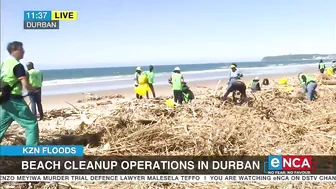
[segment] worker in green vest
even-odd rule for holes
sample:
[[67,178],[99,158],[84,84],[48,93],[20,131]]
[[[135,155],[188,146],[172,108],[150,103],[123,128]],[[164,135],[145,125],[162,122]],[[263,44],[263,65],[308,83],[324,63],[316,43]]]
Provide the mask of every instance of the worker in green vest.
[[326,67],[326,66],[322,59],[321,59],[319,63],[318,70],[319,68],[320,73],[324,73],[324,71]]
[[[24,99],[22,95],[22,88],[25,87],[29,91],[33,92],[37,92],[38,90],[29,84],[28,80],[26,76],[26,72],[24,67],[19,61],[23,58],[24,54],[23,43],[15,41],[8,44],[7,49],[11,56],[4,61],[1,66],[1,82],[6,84],[10,89],[7,94],[9,98],[1,102],[0,117],[1,124],[0,125],[0,144],[3,139],[7,130],[13,121],[15,121],[19,124],[25,129],[26,141],[26,145],[37,145],[39,138],[38,123],[36,118],[30,110]],[[3,90],[1,96],[4,92]]]
[[[153,98],[156,98],[154,87],[153,85],[155,76],[154,69],[154,68],[151,64],[149,67],[149,71],[146,72],[148,84],[152,92],[153,96]],[[146,95],[148,100],[149,99],[149,95],[147,90]]]
[[298,76],[300,83],[305,91],[307,96],[307,99],[311,101],[314,100],[316,92],[317,84],[315,78],[312,77],[312,76],[300,73]]
[[248,83],[248,88],[249,88],[253,91],[251,92],[261,91],[260,83],[259,81],[259,77],[256,77]]
[[31,85],[39,90],[38,92],[29,92],[29,96],[31,105],[31,109],[34,115],[37,116],[36,109],[36,105],[39,113],[40,120],[43,120],[44,115],[43,113],[43,109],[41,99],[41,90],[43,79],[43,75],[41,71],[37,69],[34,68],[34,64],[32,62],[28,62],[27,65],[29,82]]
[[183,99],[182,86],[184,82],[184,80],[179,67],[175,67],[175,68],[172,75],[169,79],[169,83],[172,84],[173,93],[174,97],[174,102],[180,104],[182,104]]

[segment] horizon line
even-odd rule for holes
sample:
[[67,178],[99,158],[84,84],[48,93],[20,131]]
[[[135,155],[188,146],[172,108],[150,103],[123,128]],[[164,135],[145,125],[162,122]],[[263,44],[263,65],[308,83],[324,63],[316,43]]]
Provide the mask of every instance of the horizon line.
[[71,67],[60,69],[61,68],[56,68],[40,69],[43,70],[61,70],[78,69],[86,69],[103,68],[119,68],[121,67],[125,68],[141,66],[147,66],[151,65],[156,66],[179,66],[184,65],[201,64],[222,64],[239,63],[247,63],[258,62],[262,62],[259,60],[257,61],[241,61],[243,62],[238,61],[222,62],[207,62],[191,63],[173,64],[150,64],[150,63],[145,65],[143,64],[134,65],[118,66],[107,66],[89,67]]

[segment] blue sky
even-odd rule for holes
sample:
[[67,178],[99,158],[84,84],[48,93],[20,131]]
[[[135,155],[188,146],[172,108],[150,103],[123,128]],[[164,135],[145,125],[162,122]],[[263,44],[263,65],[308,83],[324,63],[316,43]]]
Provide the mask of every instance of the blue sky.
[[[39,0],[1,0],[1,59],[8,56],[5,48],[7,43],[14,40],[22,41],[26,50],[26,55],[22,62],[33,61],[41,68],[58,68],[139,65],[151,63],[160,64],[188,62],[188,63],[207,62],[221,62],[259,60],[264,56],[294,53],[336,53],[336,47],[336,0],[324,0],[320,2],[313,0],[283,0],[279,1],[259,0],[148,0],[59,0],[55,1]],[[52,31],[28,30],[23,30],[23,14],[24,10],[78,10],[78,21],[61,21],[59,30]]]

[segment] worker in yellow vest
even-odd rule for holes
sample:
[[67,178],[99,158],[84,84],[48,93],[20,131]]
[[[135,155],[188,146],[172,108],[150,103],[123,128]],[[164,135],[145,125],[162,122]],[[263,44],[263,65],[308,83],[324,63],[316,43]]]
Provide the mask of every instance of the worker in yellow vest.
[[333,59],[332,64],[328,69],[327,67],[327,71],[326,71],[328,76],[330,77],[334,75],[336,71],[336,61],[334,60]]
[[33,92],[37,92],[38,90],[29,84],[28,80],[26,76],[26,72],[24,67],[19,61],[23,58],[24,54],[23,43],[16,41],[8,43],[7,50],[11,56],[4,61],[1,65],[1,80],[2,86],[0,116],[0,144],[5,135],[7,130],[13,121],[15,121],[19,124],[25,129],[26,141],[27,146],[38,145],[39,136],[38,123],[36,118],[31,112],[22,95],[22,88],[25,87],[29,91]]
[[328,67],[326,71],[326,74],[330,77],[334,75],[334,69],[331,65],[331,67]]
[[34,68],[34,64],[32,62],[28,62],[27,65],[29,82],[31,85],[40,90],[37,92],[30,92],[28,93],[29,95],[31,105],[31,109],[34,115],[37,116],[36,107],[37,106],[38,111],[40,120],[43,120],[44,114],[43,115],[43,110],[41,96],[41,90],[43,79],[43,75],[41,71],[37,69]]
[[174,102],[180,104],[182,104],[183,98],[183,93],[182,91],[184,80],[179,67],[175,67],[173,73],[169,79],[169,83],[172,84],[173,93],[174,97]]
[[316,91],[317,85],[315,78],[312,77],[312,76],[300,73],[298,76],[300,83],[305,91],[307,96],[307,99],[311,101],[313,101],[315,98]]

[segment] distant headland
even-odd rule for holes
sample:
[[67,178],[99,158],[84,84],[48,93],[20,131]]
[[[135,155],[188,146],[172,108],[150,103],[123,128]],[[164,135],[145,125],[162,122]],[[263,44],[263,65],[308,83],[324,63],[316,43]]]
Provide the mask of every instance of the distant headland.
[[318,60],[322,59],[325,60],[329,60],[336,59],[336,54],[291,54],[287,55],[271,56],[269,56],[263,57],[261,61],[285,61],[302,60]]

